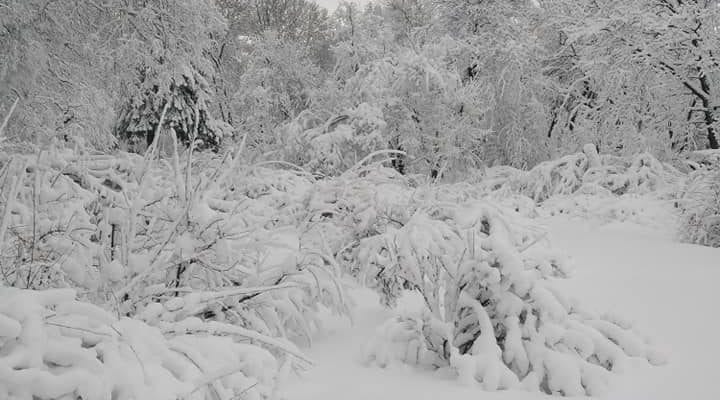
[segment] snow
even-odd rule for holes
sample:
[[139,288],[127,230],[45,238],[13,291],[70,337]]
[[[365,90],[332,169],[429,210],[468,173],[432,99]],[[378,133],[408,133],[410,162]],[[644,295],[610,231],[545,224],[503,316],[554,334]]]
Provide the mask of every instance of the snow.
[[[720,355],[720,321],[716,318],[720,295],[716,288],[720,278],[720,250],[675,242],[670,225],[664,229],[628,221],[606,223],[598,219],[574,219],[564,216],[556,216],[544,220],[555,246],[566,250],[577,266],[571,279],[553,281],[551,287],[580,300],[588,308],[609,311],[612,320],[622,326],[632,325],[668,353],[668,364],[652,368],[648,362],[632,358],[618,374],[612,374],[609,389],[599,398],[615,400],[637,400],[720,399],[720,386],[714,384],[718,377],[716,363]],[[380,305],[377,295],[366,289],[356,288],[350,292],[357,305],[353,324],[343,319],[327,318],[325,322],[326,332],[306,352],[316,363],[315,367],[304,374],[291,380],[283,390],[286,400],[365,399],[454,399],[523,400],[548,398],[542,394],[517,390],[481,393],[477,385],[458,385],[457,378],[445,373],[428,371],[397,363],[381,368],[374,364],[363,364],[363,351],[379,326],[394,314]],[[399,307],[410,309],[421,300],[405,297],[400,302]],[[622,347],[632,352],[632,343],[624,343]]]
[[[174,334],[163,336],[161,331],[135,319],[114,317],[95,305],[74,300],[75,292],[66,290],[35,291],[0,287],[0,295],[6,302],[0,304],[0,399],[70,399],[80,398],[88,400],[124,399],[180,399],[195,400],[215,398],[227,400],[243,392],[245,399],[266,399],[274,389],[278,371],[277,360],[269,351],[251,344],[235,342],[231,337]],[[200,320],[195,324],[188,318],[175,325],[192,329],[224,329],[220,324],[204,327]],[[231,334],[244,334],[241,327],[230,326],[226,331]],[[261,335],[251,331],[249,337],[262,341]],[[206,391],[216,392],[214,398]]]
[[[146,215],[133,208],[129,221],[121,221],[125,208],[117,207],[100,215],[101,203],[75,219],[78,229],[97,226],[102,236],[82,235],[80,243],[94,248],[63,261],[63,269],[83,275],[56,284],[78,289],[39,291],[0,288],[0,331],[0,398],[30,395],[38,381],[37,395],[53,397],[69,390],[96,399],[116,390],[144,398],[207,397],[291,400],[307,398],[457,398],[524,399],[545,398],[541,393],[572,396],[594,395],[612,399],[662,399],[694,390],[700,399],[713,394],[712,373],[718,353],[713,336],[716,298],[709,285],[717,280],[717,251],[677,243],[674,232],[682,211],[677,201],[685,176],[645,154],[628,159],[599,157],[588,146],[583,152],[542,164],[529,172],[488,171],[493,187],[481,182],[427,184],[379,165],[362,162],[338,177],[317,179],[302,173],[255,168],[188,200],[182,192],[162,197]],[[172,194],[172,170],[157,167],[146,184]],[[71,207],[54,208],[42,203],[43,215],[68,218],[84,197],[74,195]],[[121,224],[117,249],[109,249],[108,223]],[[57,241],[51,245],[69,252],[70,241]],[[357,304],[352,326],[344,313]],[[152,237],[140,241],[135,228]],[[67,373],[65,381],[53,376]]]

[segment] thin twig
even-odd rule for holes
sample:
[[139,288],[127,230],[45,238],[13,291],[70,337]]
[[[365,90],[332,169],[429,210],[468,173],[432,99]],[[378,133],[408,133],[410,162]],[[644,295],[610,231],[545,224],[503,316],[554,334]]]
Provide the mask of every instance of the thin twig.
[[8,113],[5,117],[3,121],[2,125],[0,125],[0,142],[2,139],[3,132],[9,121],[20,99],[19,95],[13,103]]

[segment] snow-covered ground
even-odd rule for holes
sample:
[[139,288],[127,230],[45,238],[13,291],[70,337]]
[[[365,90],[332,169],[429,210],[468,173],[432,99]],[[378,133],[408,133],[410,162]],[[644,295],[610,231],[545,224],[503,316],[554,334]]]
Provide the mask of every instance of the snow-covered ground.
[[[667,353],[669,360],[666,366],[652,367],[644,361],[638,361],[622,374],[617,374],[609,391],[603,398],[619,400],[705,400],[720,399],[720,372],[716,364],[720,356],[720,289],[720,250],[675,242],[669,231],[630,223],[603,224],[555,217],[545,221],[554,243],[565,250],[576,262],[576,273],[571,279],[556,282],[565,292],[580,299],[583,304],[600,311],[614,312],[635,321],[637,329],[651,338]],[[413,399],[417,400],[446,398],[455,400],[484,398],[491,400],[548,398],[541,394],[513,391],[483,393],[480,388],[462,386],[453,379],[402,365],[393,365],[387,368],[367,367],[362,364],[362,350],[378,325],[392,314],[380,306],[375,295],[366,289],[353,290],[357,305],[354,323],[329,319],[325,335],[317,340],[307,352],[316,362],[315,367],[285,385],[284,396],[289,400]]]

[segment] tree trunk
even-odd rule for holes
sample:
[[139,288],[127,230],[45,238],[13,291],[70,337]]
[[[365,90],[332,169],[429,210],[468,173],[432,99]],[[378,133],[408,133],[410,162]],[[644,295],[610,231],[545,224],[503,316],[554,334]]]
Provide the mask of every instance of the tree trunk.
[[[716,149],[720,148],[720,144],[718,142],[718,138],[715,129],[715,124],[717,121],[715,118],[713,105],[708,97],[701,98],[704,111],[704,117],[707,133],[708,144],[710,149]],[[710,86],[706,75],[702,74],[699,79],[702,90],[709,96],[710,94]]]
[[[402,175],[405,175],[405,164],[404,155],[395,153],[391,155],[391,165],[396,171]],[[399,137],[395,137],[390,140],[389,146],[392,150],[403,151],[402,145],[399,142]]]

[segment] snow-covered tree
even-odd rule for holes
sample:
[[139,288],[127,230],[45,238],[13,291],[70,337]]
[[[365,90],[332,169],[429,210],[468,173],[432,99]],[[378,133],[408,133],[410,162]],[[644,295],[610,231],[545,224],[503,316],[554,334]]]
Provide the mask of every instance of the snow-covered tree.
[[648,0],[635,2],[580,2],[564,20],[568,39],[566,45],[576,50],[580,86],[576,84],[574,92],[592,90],[592,101],[585,104],[583,109],[573,112],[573,120],[587,119],[591,128],[608,151],[625,148],[656,151],[679,152],[708,147],[717,149],[717,97],[718,63],[715,49],[720,39],[717,26],[719,9],[715,2],[701,1]]
[[443,52],[453,51],[453,40],[449,39],[436,47],[428,46],[419,51],[408,49],[399,49],[396,55],[381,59],[362,67],[346,86],[358,97],[383,108],[386,124],[386,136],[390,149],[408,152],[408,171],[425,172],[437,178],[443,171],[477,165],[478,161],[474,159],[479,141],[485,132],[478,121],[483,110],[481,86],[470,87],[462,85],[461,78]]
[[215,67],[207,55],[207,50],[211,49],[213,35],[220,36],[225,28],[224,18],[212,2],[200,0],[160,3],[132,2],[117,23],[119,32],[125,40],[119,41],[115,56],[116,67],[126,74],[118,82],[116,88],[122,95],[122,104],[115,130],[117,136],[128,138],[138,135],[151,144],[159,124],[173,129],[181,141],[201,140],[205,146],[216,146],[229,129],[215,122],[209,111],[213,93],[210,83]]
[[91,6],[90,2],[81,1],[70,7],[59,2],[32,0],[3,0],[0,4],[0,54],[0,113],[4,118],[16,104],[3,133],[10,142],[41,145],[52,139],[80,140],[102,149],[112,144],[112,127],[115,117],[113,96],[107,89],[104,73],[107,61],[111,56],[109,48],[97,46],[101,32],[95,32],[95,27],[104,11]]
[[[16,135],[43,138],[54,137],[69,140],[73,137],[97,147],[113,144],[111,133],[123,139],[138,133],[151,137],[165,108],[165,124],[173,126],[179,136],[186,140],[194,131],[208,143],[215,142],[228,130],[213,121],[213,117],[207,112],[212,92],[207,81],[214,72],[213,66],[204,56],[204,51],[210,47],[210,34],[224,31],[224,21],[212,1],[194,0],[151,3],[140,1],[109,1],[101,7],[91,1],[78,1],[71,8],[59,2],[37,1],[20,2],[8,0],[2,4],[4,29],[0,43],[5,47],[2,70],[2,107],[11,104],[16,96],[21,97],[11,131]],[[24,135],[22,128],[31,131]]]
[[250,39],[245,48],[242,74],[236,82],[236,90],[231,103],[233,118],[237,126],[249,134],[249,145],[262,151],[274,150],[279,143],[276,130],[278,126],[296,117],[310,105],[311,92],[321,83],[321,70],[312,60],[307,50],[295,42],[281,41],[274,32],[267,32],[262,36]]
[[550,152],[546,137],[551,125],[549,105],[557,94],[553,84],[543,73],[543,61],[553,47],[547,36],[553,32],[546,30],[546,17],[542,10],[532,1],[474,1],[448,1],[438,3],[438,24],[441,29],[465,44],[466,50],[458,56],[457,62],[465,82],[477,81],[490,90],[491,105],[483,116],[483,126],[491,132],[480,156],[488,163],[498,162],[522,167],[532,165],[548,157]]

